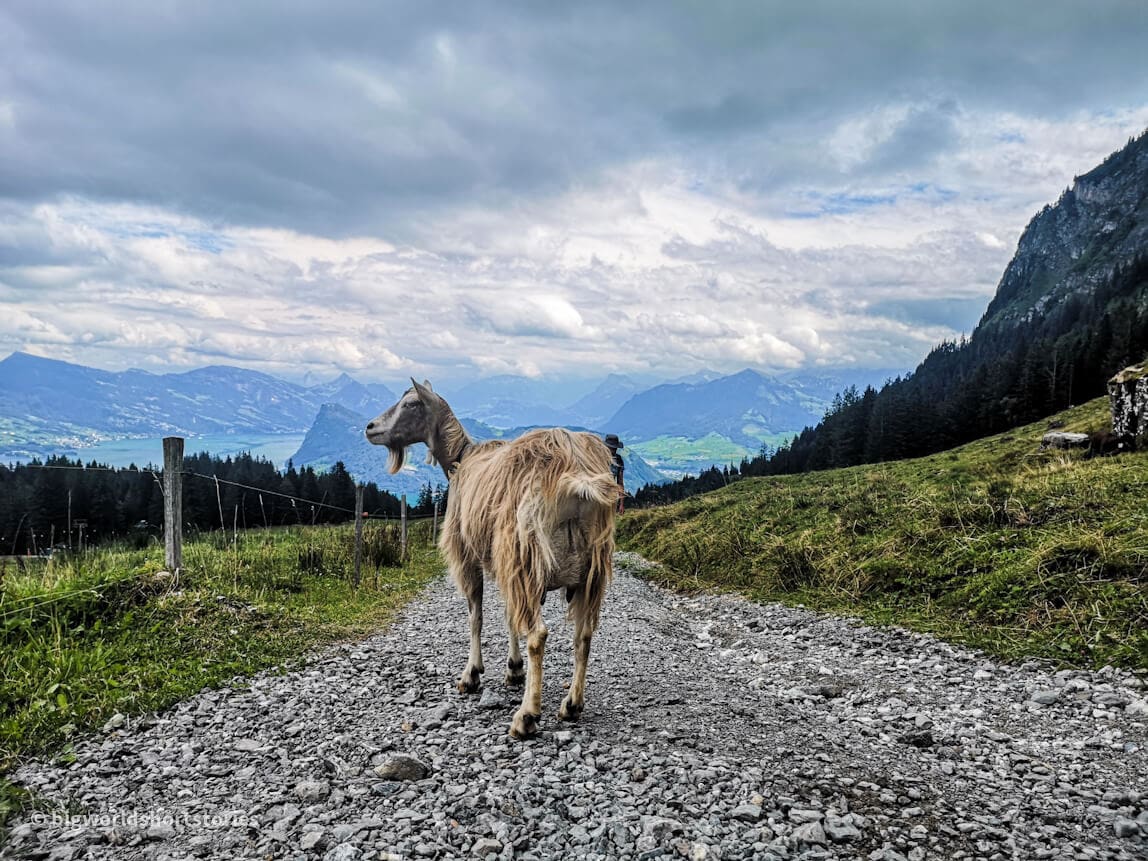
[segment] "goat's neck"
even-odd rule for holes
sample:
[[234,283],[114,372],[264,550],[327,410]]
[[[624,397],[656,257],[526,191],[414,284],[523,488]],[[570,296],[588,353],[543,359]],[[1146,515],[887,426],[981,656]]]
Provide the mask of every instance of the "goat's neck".
[[461,424],[452,412],[448,409],[440,421],[436,424],[427,442],[428,447],[449,481],[451,467],[460,460],[465,449],[471,444],[471,440]]

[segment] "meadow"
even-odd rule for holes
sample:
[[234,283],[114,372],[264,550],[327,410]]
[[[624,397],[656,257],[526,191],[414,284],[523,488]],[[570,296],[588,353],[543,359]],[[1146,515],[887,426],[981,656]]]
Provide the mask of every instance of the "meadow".
[[[662,564],[647,576],[675,589],[735,591],[756,600],[794,603],[933,633],[1011,659],[1039,657],[1074,666],[1120,665],[1148,670],[1148,451],[1093,458],[1079,450],[1040,450],[1040,441],[1049,424],[1043,421],[930,457],[797,475],[747,479],[673,505],[627,512],[618,525],[619,544]],[[1108,423],[1107,399],[1099,399],[1056,416],[1068,431],[1102,430]]]

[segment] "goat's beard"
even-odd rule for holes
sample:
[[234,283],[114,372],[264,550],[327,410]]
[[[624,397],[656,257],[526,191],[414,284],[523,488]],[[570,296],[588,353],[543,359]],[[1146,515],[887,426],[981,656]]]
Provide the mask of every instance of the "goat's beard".
[[387,446],[388,450],[388,456],[387,469],[390,474],[394,474],[400,471],[404,464],[405,456],[405,447],[399,447]]

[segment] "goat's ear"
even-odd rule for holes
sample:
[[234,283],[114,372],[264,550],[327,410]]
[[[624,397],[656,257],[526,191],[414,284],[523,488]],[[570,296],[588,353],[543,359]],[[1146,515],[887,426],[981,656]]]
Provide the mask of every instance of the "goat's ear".
[[433,391],[433,388],[429,380],[424,378],[423,385],[427,390]]
[[428,384],[421,384],[412,378],[411,379],[413,386],[420,400],[425,404],[429,406],[435,403],[439,400]]

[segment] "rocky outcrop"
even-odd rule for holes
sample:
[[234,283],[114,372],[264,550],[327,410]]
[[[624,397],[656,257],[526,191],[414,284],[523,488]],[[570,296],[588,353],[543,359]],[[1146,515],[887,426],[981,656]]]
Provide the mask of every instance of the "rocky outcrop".
[[1148,196],[1143,192],[1148,182],[1148,133],[1144,133],[1107,158],[1100,166],[1075,179],[1073,186],[1065,191],[1055,205],[1044,207],[1030,222],[982,320],[981,327],[1012,327],[1045,314],[1072,295],[1089,294],[1112,275],[1117,266],[1127,265],[1148,247]]
[[1108,387],[1112,417],[1113,436],[1125,440],[1133,440],[1148,433],[1148,361],[1125,369],[1109,380]]

